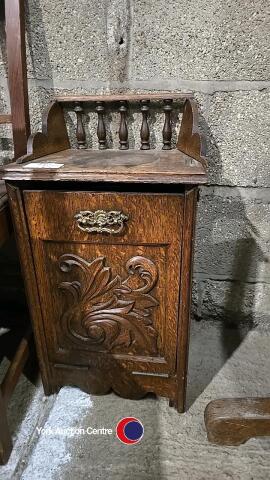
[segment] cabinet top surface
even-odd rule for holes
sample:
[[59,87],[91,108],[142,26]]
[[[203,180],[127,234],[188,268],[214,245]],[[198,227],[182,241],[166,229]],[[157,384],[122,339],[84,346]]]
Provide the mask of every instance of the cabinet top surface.
[[22,164],[13,163],[5,167],[3,179],[8,180],[37,180],[60,181],[119,182],[174,184],[199,184],[206,183],[206,171],[201,163],[176,149],[168,151],[156,150],[141,151],[133,150],[122,151],[112,150],[101,151],[68,149],[60,152],[44,156],[35,160]]

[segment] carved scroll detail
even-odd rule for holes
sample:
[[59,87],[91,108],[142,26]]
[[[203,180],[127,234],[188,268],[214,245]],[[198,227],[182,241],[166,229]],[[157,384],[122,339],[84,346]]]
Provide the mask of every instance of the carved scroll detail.
[[157,283],[158,273],[156,265],[149,259],[139,256],[132,257],[126,264],[127,278],[123,280],[119,275],[112,276],[111,268],[105,266],[105,258],[101,257],[89,262],[78,256],[69,254],[60,256],[59,265],[62,272],[70,272],[76,268],[79,273],[79,279],[69,282],[62,282],[58,287],[71,294],[72,302],[63,314],[61,319],[63,332],[68,334],[70,340],[81,343],[85,342],[95,350],[136,354],[146,354],[153,355],[157,354],[157,334],[151,317],[152,309],[158,305],[158,301],[149,293]]
[[180,131],[178,138],[177,144],[177,148],[184,153],[192,157],[198,161],[202,163],[203,166],[207,167],[207,162],[205,157],[206,151],[205,137],[199,130],[198,124],[199,118],[198,110],[196,102],[192,99],[187,99],[185,103]]
[[52,101],[48,106],[43,115],[42,120],[42,132],[38,132],[30,136],[27,143],[27,154],[17,159],[17,163],[22,163],[36,159],[46,155],[62,151],[70,148],[70,144],[64,117],[63,110],[59,103]]

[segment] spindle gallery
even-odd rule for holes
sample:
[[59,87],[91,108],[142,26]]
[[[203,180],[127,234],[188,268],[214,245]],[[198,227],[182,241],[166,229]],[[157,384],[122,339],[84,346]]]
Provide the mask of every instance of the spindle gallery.
[[79,149],[87,148],[86,141],[86,137],[83,119],[85,115],[83,104],[94,103],[97,116],[97,134],[99,149],[102,150],[108,148],[106,140],[106,130],[104,118],[106,114],[106,109],[105,105],[114,103],[118,104],[119,120],[119,150],[125,150],[129,149],[128,132],[127,120],[129,107],[128,103],[135,99],[140,103],[140,108],[142,116],[142,121],[140,133],[141,141],[141,150],[150,150],[150,132],[148,120],[150,105],[150,100],[163,102],[164,118],[164,124],[162,132],[163,144],[162,150],[170,150],[172,147],[172,125],[171,116],[173,108],[173,100],[183,100],[183,96],[174,94],[172,98],[165,98],[164,95],[151,96],[146,99],[144,95],[130,96],[115,96],[115,98],[110,96],[101,96],[95,101],[89,97],[81,97],[80,101],[74,99],[77,97],[58,97],[58,100],[64,103],[73,103],[77,119],[76,133],[77,145]]

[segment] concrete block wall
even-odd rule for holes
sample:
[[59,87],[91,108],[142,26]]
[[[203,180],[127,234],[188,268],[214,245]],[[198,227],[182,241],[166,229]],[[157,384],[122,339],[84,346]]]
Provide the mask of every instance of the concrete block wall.
[[[194,313],[197,318],[221,320],[229,318],[232,323],[242,322],[267,328],[270,324],[270,269],[269,265],[270,211],[270,168],[269,164],[270,122],[270,76],[268,31],[270,27],[268,0],[225,0],[221,2],[214,0],[104,0],[84,0],[77,2],[70,0],[27,0],[27,47],[30,103],[32,127],[35,131],[40,125],[41,113],[48,100],[58,93],[102,93],[130,91],[136,92],[165,90],[177,92],[194,92],[199,103],[201,128],[207,136],[207,154],[209,162],[209,185],[201,189],[196,240],[194,274]],[[8,109],[5,60],[3,53],[0,63],[0,85],[1,105]],[[2,131],[4,151],[10,148],[10,131]],[[89,116],[88,138],[94,138],[92,121]],[[159,114],[153,127],[157,132],[160,128]],[[135,117],[134,128],[140,128]],[[72,124],[73,118],[70,113],[69,119]]]

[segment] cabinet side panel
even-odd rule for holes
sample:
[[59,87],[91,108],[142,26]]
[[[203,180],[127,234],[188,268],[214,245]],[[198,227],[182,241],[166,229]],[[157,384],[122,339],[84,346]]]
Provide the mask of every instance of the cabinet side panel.
[[29,238],[27,223],[25,216],[21,193],[19,188],[8,184],[7,187],[12,217],[18,248],[25,286],[26,290],[27,300],[29,307],[35,337],[35,341],[44,388],[46,394],[53,393],[51,382],[51,373],[49,367],[45,338],[43,327],[42,316],[34,266]]
[[179,314],[178,337],[177,366],[178,392],[176,397],[175,406],[181,414],[185,409],[187,374],[188,362],[189,335],[190,323],[190,313],[192,286],[192,273],[193,251],[193,247],[195,224],[197,200],[197,187],[190,190],[187,190],[185,200],[185,208],[182,247],[181,280],[180,293]]

